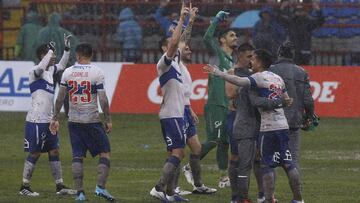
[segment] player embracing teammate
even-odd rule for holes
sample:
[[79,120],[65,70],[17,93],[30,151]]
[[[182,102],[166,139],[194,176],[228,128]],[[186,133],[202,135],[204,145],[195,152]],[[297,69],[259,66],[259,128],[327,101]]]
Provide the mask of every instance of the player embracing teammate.
[[[293,162],[288,143],[289,127],[283,109],[281,108],[270,110],[259,108],[261,116],[260,134],[258,139],[261,158],[261,168],[263,173],[262,177],[265,199],[264,203],[273,203],[274,199],[275,179],[274,168],[280,166],[284,169],[288,177],[293,196],[292,203],[302,203],[301,185],[299,173]],[[253,57],[251,61],[252,69],[256,73],[248,77],[240,77],[226,73],[213,66],[209,65],[204,67],[205,71],[222,78],[238,86],[251,86],[256,88],[259,96],[274,99],[284,96],[288,98],[285,87],[285,83],[281,77],[273,73],[268,71],[268,69],[272,63],[272,56],[267,51],[259,49],[254,51]]]

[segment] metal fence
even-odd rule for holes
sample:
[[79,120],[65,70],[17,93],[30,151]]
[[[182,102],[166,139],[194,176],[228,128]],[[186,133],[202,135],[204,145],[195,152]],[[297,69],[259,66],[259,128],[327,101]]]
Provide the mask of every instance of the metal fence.
[[[75,1],[69,0],[32,0],[30,7],[37,10],[45,19],[48,14],[55,11],[60,13],[63,17],[62,25],[66,28],[73,32],[82,40],[91,40],[95,47],[94,61],[128,61],[126,51],[122,50],[118,42],[114,41],[117,26],[119,22],[117,16],[120,10],[129,6],[134,10],[144,32],[144,38],[149,37],[153,44],[157,44],[158,39],[151,39],[154,35],[159,36],[160,26],[154,21],[153,14],[158,6],[159,0],[108,0],[104,1],[90,0]],[[194,26],[194,32],[198,37],[202,35],[209,23],[209,17],[214,15],[220,8],[229,10],[230,12],[237,13],[245,10],[261,8],[265,3],[250,3],[246,1],[226,0],[194,0],[194,4],[201,4],[200,13],[204,14]],[[334,49],[329,51],[317,50],[313,51],[311,64],[318,65],[359,65],[360,52],[346,51],[338,51]],[[138,63],[156,63],[160,56],[157,46],[148,46],[145,38],[143,41],[144,46],[139,57],[135,61]],[[207,51],[199,44],[193,52],[193,63],[207,63],[209,58]],[[0,42],[0,59],[5,60],[15,60],[14,46],[3,46]],[[11,27],[3,30],[2,23],[0,19],[0,34],[7,31],[19,30],[20,28]],[[22,9],[25,17],[26,12],[26,8],[11,8],[13,7],[5,8],[0,5],[0,15],[4,10],[18,9]],[[323,6],[338,8],[346,6],[345,4],[323,4]],[[179,2],[169,4],[169,9],[177,10],[179,6]],[[248,29],[242,31],[245,38],[249,39],[251,33]],[[308,8],[312,4],[303,4]],[[225,23],[221,27],[226,27],[229,25]],[[338,25],[324,25],[332,27]],[[345,26],[339,25],[339,29]],[[354,6],[359,7],[360,3]],[[360,25],[351,25],[357,27]]]

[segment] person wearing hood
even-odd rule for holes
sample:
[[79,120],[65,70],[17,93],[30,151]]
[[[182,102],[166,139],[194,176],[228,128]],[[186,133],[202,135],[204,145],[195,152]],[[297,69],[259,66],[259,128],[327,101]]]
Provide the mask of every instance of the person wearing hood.
[[130,8],[126,8],[120,11],[119,18],[120,23],[117,30],[117,32],[118,40],[121,42],[122,52],[123,61],[130,62],[136,62],[141,58],[142,38],[142,30],[138,23],[135,19],[134,15],[131,9]]
[[47,26],[43,27],[39,32],[37,36],[36,45],[37,48],[39,45],[48,43],[51,41],[55,42],[55,49],[56,53],[62,53],[65,47],[64,46],[64,33],[66,36],[71,35],[73,36],[70,38],[70,42],[73,46],[71,47],[70,52],[69,64],[72,65],[75,63],[76,59],[75,52],[75,48],[73,47],[76,47],[79,41],[78,40],[71,32],[60,26],[62,19],[59,13],[54,12],[49,15],[48,20]]
[[17,41],[15,47],[15,56],[18,60],[33,61],[36,56],[35,52],[36,48],[36,37],[33,36],[37,36],[39,31],[42,27],[39,15],[35,12],[29,12],[26,16],[24,25],[21,28],[19,33],[17,37]]
[[304,65],[309,65],[311,58],[311,34],[313,30],[321,26],[325,21],[324,17],[318,3],[316,2],[313,3],[313,10],[314,16],[310,16],[303,6],[299,5],[294,8],[292,16],[287,11],[291,4],[287,1],[284,1],[281,5],[276,17],[280,24],[287,28],[289,35],[289,40],[294,43],[295,51],[295,58],[294,60],[295,64]]
[[280,44],[284,42],[286,39],[286,32],[284,28],[276,22],[276,21],[273,17],[273,15],[272,8],[268,7],[264,7],[259,14],[260,18],[260,20],[256,22],[256,23],[253,30],[253,42],[254,46],[258,49],[263,49],[267,50],[274,56],[276,56],[276,52]]

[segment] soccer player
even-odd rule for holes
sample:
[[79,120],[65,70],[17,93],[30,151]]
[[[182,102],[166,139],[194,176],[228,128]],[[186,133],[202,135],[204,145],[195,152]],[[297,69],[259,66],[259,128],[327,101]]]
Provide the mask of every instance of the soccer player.
[[[60,85],[58,96],[55,105],[55,112],[51,121],[50,127],[51,133],[56,133],[59,128],[59,116],[60,110],[63,104],[66,92],[68,92],[70,104],[69,105],[68,125],[72,150],[72,171],[75,189],[77,190],[76,201],[86,201],[83,185],[83,160],[86,156],[88,149],[93,157],[100,156],[97,168],[97,184],[95,188],[95,195],[102,197],[109,201],[115,201],[115,199],[105,188],[106,182],[109,174],[110,166],[110,145],[107,133],[110,133],[112,129],[112,123],[109,111],[109,103],[106,94],[104,84],[105,80],[104,75],[101,69],[91,64],[91,60],[93,52],[91,44],[83,43],[76,46],[76,53],[77,63],[64,71]],[[98,109],[98,98],[104,115],[105,123],[105,131],[100,119]]]
[[[248,87],[238,87],[226,81],[225,88],[230,101],[229,114],[227,122],[231,153],[229,168],[229,176],[231,184],[231,189],[232,193],[231,202],[239,202],[244,203],[251,202],[248,198],[250,175],[253,164],[254,166],[254,172],[257,182],[259,195],[258,202],[262,202],[263,195],[262,178],[262,174],[260,168],[260,161],[258,157],[254,163],[255,153],[255,145],[260,126],[260,116],[257,107],[269,109],[269,110],[281,107],[288,104],[285,98],[270,99],[258,96],[258,93]],[[254,48],[249,43],[243,43],[236,49],[237,59],[237,63],[234,68],[230,69],[228,72],[240,77],[247,77],[254,73],[249,70],[251,66],[250,63]]]
[[[208,82],[208,99],[204,109],[205,114],[207,139],[205,143],[202,144],[201,159],[203,159],[208,153],[212,149],[217,146],[217,151],[216,155],[219,171],[220,169],[220,176],[219,187],[222,188],[226,186],[230,186],[230,182],[227,174],[228,160],[228,150],[229,146],[228,137],[226,134],[226,123],[228,107],[228,100],[225,93],[225,80],[215,75],[209,75]],[[211,23],[204,36],[204,41],[207,48],[211,53],[212,57],[215,62],[209,61],[213,64],[217,64],[220,70],[229,70],[233,65],[233,61],[232,54],[237,45],[237,37],[235,32],[231,29],[223,30],[218,38],[219,45],[214,39],[214,33],[217,26],[220,22],[225,20],[229,14],[229,13],[220,10]]]
[[[303,203],[301,189],[300,175],[293,162],[292,159],[288,144],[288,131],[289,127],[283,109],[279,108],[274,110],[268,110],[263,108],[259,108],[261,119],[259,141],[261,157],[261,166],[263,173],[263,184],[265,196],[265,203],[271,203],[274,201],[273,197],[274,193],[275,181],[274,172],[273,168],[280,166],[284,169],[288,177],[293,196],[292,203]],[[284,95],[286,99],[289,98],[285,89],[285,84],[281,77],[271,72],[267,71],[272,63],[272,57],[266,50],[254,50],[254,55],[251,62],[253,71],[258,72],[248,77],[240,77],[226,73],[210,65],[204,67],[205,70],[226,80],[238,86],[249,86],[256,87],[259,95],[271,99],[275,99]]]
[[189,201],[174,192],[177,175],[177,171],[180,170],[180,163],[185,155],[184,148],[186,143],[184,113],[185,102],[183,76],[179,66],[180,60],[180,53],[178,49],[178,46],[183,28],[183,25],[185,18],[189,12],[189,8],[183,2],[178,23],[173,32],[172,36],[168,42],[166,51],[157,64],[157,72],[158,72],[161,89],[163,96],[163,101],[160,108],[159,117],[164,140],[167,146],[168,156],[163,168],[160,180],[150,192],[150,195],[164,202],[168,202]]
[[36,52],[40,62],[29,71],[29,76],[30,90],[32,97],[31,108],[27,114],[25,128],[24,151],[29,152],[24,164],[23,177],[23,182],[19,192],[21,195],[30,196],[39,196],[39,193],[32,191],[30,187],[30,181],[35,168],[36,163],[42,153],[48,152],[48,154],[51,172],[55,180],[56,188],[56,194],[74,194],[77,192],[65,186],[63,182],[61,162],[59,156],[59,142],[57,134],[52,135],[49,130],[49,125],[53,112],[54,90],[53,75],[59,71],[65,69],[69,58],[70,43],[69,36],[64,36],[65,46],[64,52],[59,64],[55,64],[56,59],[54,43],[44,44],[38,47]]
[[185,176],[188,181],[193,187],[192,194],[211,194],[216,192],[217,190],[213,188],[209,188],[202,183],[201,176],[201,168],[200,161],[201,145],[197,134],[196,125],[199,121],[199,120],[196,114],[192,109],[190,105],[190,97],[192,93],[191,87],[192,85],[192,81],[191,76],[186,66],[191,63],[191,50],[189,45],[190,43],[192,26],[195,19],[198,8],[192,6],[190,2],[190,11],[189,22],[184,32],[181,37],[179,45],[180,55],[181,61],[179,64],[180,69],[183,76],[183,81],[185,101],[184,119],[185,123],[186,131],[186,144],[191,148],[190,160],[189,164],[185,165],[183,169]]
[[279,47],[278,52],[278,60],[271,66],[269,70],[277,74],[282,77],[285,83],[288,93],[290,97],[294,98],[294,102],[292,106],[284,108],[285,114],[288,121],[289,127],[289,146],[293,161],[295,165],[300,173],[299,159],[300,155],[300,129],[303,119],[304,112],[306,118],[313,118],[314,112],[314,101],[312,97],[308,74],[302,67],[296,65],[293,60],[295,56],[295,49],[293,44],[289,41],[284,43]]

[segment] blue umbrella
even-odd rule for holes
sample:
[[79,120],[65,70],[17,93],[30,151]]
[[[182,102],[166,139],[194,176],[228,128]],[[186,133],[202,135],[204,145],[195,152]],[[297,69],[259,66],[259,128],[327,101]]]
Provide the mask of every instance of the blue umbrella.
[[255,24],[260,18],[259,16],[260,10],[251,10],[242,13],[238,16],[236,18],[231,24],[230,27],[233,28],[252,28]]

